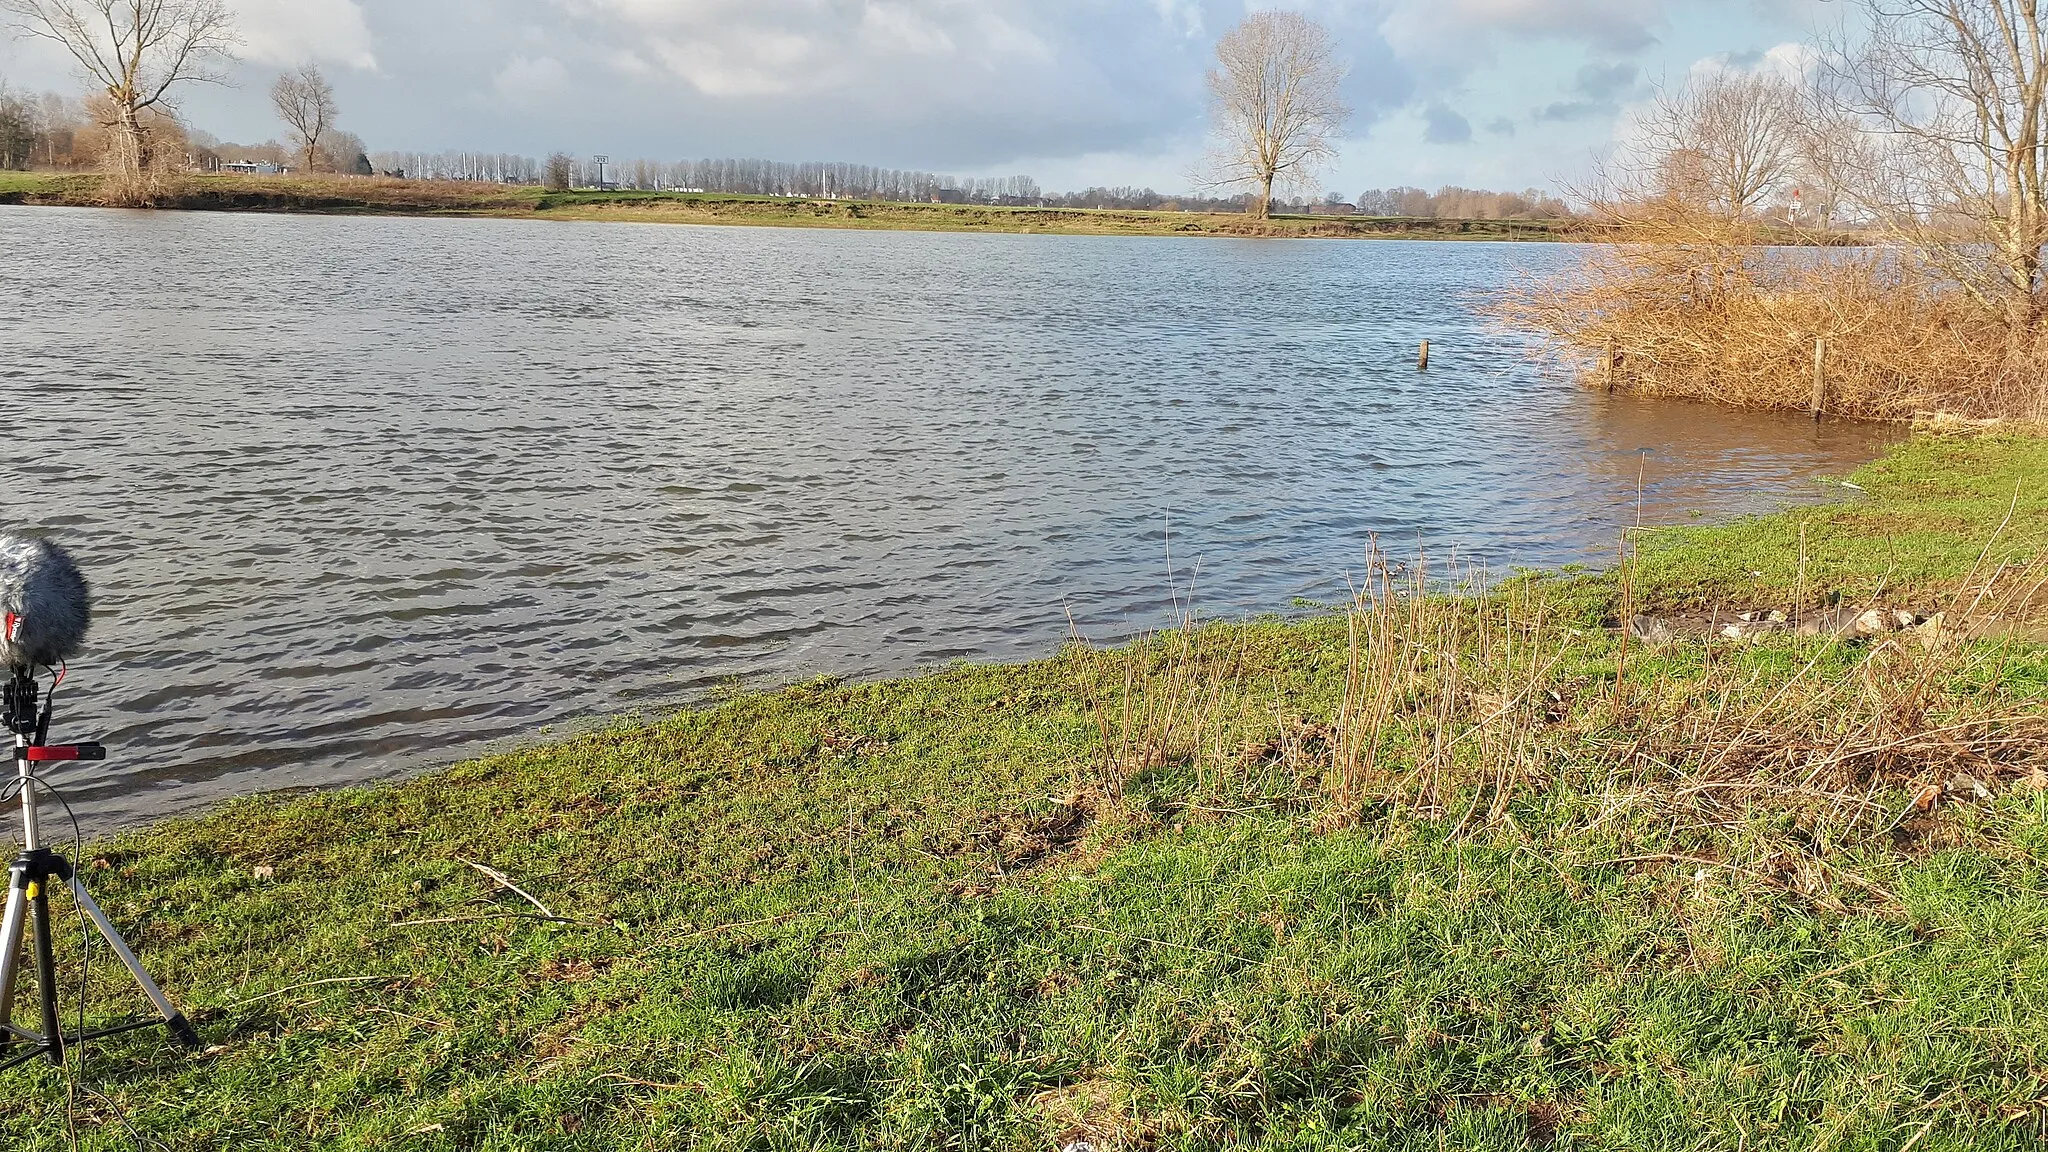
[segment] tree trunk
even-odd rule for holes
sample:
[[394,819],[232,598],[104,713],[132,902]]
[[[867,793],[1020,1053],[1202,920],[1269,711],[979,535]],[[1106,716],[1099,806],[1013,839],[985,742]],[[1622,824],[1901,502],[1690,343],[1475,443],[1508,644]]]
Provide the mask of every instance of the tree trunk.
[[1262,178],[1261,190],[1256,202],[1256,216],[1262,220],[1269,220],[1271,216],[1271,204],[1274,179],[1273,175],[1269,173]]
[[119,111],[116,146],[118,153],[119,175],[131,181],[137,180],[147,167],[147,158],[145,154],[144,131],[134,107],[124,104]]
[[111,152],[106,189],[107,199],[116,204],[139,205],[148,203],[151,195],[150,160],[147,131],[132,103],[120,99],[116,93],[117,113],[112,129]]
[[2038,290],[2042,259],[2040,249],[2017,251],[2007,258],[2008,292],[2005,317],[2009,344],[2015,352],[2031,350],[2042,318],[2042,305]]

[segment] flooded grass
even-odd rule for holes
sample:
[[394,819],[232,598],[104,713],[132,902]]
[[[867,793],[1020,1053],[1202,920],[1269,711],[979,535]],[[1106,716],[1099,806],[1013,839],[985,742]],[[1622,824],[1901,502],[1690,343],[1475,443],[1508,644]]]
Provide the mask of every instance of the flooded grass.
[[[1172,631],[1132,645],[866,684],[815,682],[472,764],[392,787],[251,800],[89,847],[83,872],[215,1049],[191,1058],[144,1032],[92,1044],[72,1112],[86,1147],[125,1147],[112,1108],[165,1147],[644,1148],[1534,1148],[2027,1148],[2048,1136],[2047,950],[2048,648],[2021,638],[1969,639],[1969,620],[2036,613],[2021,573],[2041,574],[2041,518],[2006,513],[2041,501],[2043,442],[2008,437],[1914,441],[1856,476],[1856,502],[1645,539],[1636,561],[1608,575],[1514,580],[1483,599],[1449,600],[1389,563],[1349,610],[1304,622],[1252,621]],[[1746,642],[1632,643],[1626,614],[1705,602],[1793,608],[1832,589],[1860,599],[1883,578],[1886,599],[1941,614],[1946,626],[1856,640],[1772,632]],[[0,1136],[10,1148],[68,1146],[65,1078],[41,1065],[0,1080]],[[94,966],[93,1017],[114,1014],[128,997],[103,955]]]

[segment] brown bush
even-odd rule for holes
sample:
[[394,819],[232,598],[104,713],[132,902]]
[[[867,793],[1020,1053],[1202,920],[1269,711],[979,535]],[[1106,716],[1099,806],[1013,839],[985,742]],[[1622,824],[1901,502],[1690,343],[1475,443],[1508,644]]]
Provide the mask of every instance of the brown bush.
[[1897,248],[1824,246],[1808,236],[1697,214],[1669,211],[1609,221],[1609,243],[1589,245],[1576,269],[1556,278],[1525,283],[1499,309],[1504,320],[1546,336],[1546,349],[1591,387],[1768,409],[1807,410],[1813,400],[1816,344],[1821,344],[1825,411],[1851,417],[1901,420],[1932,411],[1974,418],[2041,418],[2048,403],[2048,343],[2037,336],[2015,340],[1994,311]]

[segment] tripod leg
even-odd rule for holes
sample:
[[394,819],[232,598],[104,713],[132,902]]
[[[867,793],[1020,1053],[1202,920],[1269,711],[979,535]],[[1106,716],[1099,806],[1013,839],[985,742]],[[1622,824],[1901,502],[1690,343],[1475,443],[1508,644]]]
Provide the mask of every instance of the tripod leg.
[[87,914],[164,1019],[167,1026],[177,1040],[189,1048],[200,1047],[199,1037],[181,1012],[176,1009],[157,985],[87,891],[82,881],[74,874],[69,881],[75,901]]
[[12,1045],[15,1038],[5,1030],[12,1025],[12,1011],[27,912],[26,889],[17,885],[10,885],[4,921],[0,921],[0,1051]]
[[59,1006],[53,936],[51,932],[47,891],[43,888],[47,880],[31,883],[28,894],[31,925],[35,941],[38,992],[43,1028],[45,1051],[51,1063],[60,1065],[64,1064],[64,1042]]

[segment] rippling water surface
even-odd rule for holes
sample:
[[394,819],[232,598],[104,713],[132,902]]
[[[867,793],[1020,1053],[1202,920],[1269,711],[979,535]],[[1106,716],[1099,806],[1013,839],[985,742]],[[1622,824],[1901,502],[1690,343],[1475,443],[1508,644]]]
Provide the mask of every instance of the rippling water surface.
[[[55,532],[85,563],[98,595],[94,640],[59,699],[64,737],[105,736],[114,759],[56,775],[96,827],[132,822],[256,789],[366,781],[449,761],[555,722],[672,704],[719,680],[900,672],[957,658],[1010,659],[1049,653],[1065,633],[1067,608],[1098,638],[1163,623],[1169,612],[1168,557],[1209,615],[1286,610],[1299,598],[1335,599],[1373,532],[1510,564],[1603,561],[1637,508],[1656,521],[1756,510],[1822,493],[1815,480],[1876,454],[1880,431],[1589,395],[1538,377],[1517,338],[1491,331],[1478,310],[1487,291],[1573,257],[1562,246],[993,236],[0,208],[0,274],[10,446],[0,464],[0,524]],[[1414,370],[1415,343],[1434,343],[1431,371]]]

